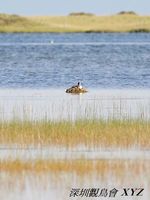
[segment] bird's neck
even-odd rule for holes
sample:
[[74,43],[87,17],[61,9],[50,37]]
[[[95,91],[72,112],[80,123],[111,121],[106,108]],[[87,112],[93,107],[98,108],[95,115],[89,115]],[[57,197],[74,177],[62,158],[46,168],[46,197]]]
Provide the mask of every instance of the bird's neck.
[[82,85],[80,84],[79,83],[79,88],[82,89]]

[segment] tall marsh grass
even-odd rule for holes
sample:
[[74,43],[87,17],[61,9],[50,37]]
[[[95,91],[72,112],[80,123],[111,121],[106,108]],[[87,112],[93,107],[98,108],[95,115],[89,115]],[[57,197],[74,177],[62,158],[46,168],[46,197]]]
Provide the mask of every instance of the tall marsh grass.
[[55,122],[47,121],[46,120],[33,122],[29,121],[16,121],[4,122],[0,122],[0,145],[10,144],[22,145],[20,146],[28,145],[43,146],[47,145],[64,146],[70,148],[82,145],[95,148],[97,147],[112,148],[130,148],[134,147],[145,148],[150,148],[150,121],[130,120],[78,120],[74,122],[68,121]]
[[[94,160],[96,161],[90,160],[82,159],[80,160],[37,160],[31,161],[13,160],[15,161],[10,160],[6,160],[0,161],[0,171],[20,172],[23,171],[33,171],[37,173],[40,172],[65,173],[63,172],[67,173],[74,172],[81,176],[86,176],[90,173],[91,174],[96,174],[99,176],[104,176],[106,177],[110,171],[114,176],[114,174],[119,177],[123,177],[125,173],[130,173],[135,175],[136,176],[140,173],[144,173],[148,175],[150,165],[150,161],[148,160]],[[150,176],[147,177],[150,178]]]

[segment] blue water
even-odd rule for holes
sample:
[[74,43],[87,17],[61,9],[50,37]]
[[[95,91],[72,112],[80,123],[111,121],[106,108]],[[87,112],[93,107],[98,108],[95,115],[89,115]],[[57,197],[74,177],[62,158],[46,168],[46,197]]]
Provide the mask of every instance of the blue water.
[[67,87],[81,80],[86,87],[105,88],[150,88],[150,33],[144,33],[109,34],[105,33],[101,34],[96,33],[84,34],[48,34],[0,34],[0,87],[7,88],[50,88]]

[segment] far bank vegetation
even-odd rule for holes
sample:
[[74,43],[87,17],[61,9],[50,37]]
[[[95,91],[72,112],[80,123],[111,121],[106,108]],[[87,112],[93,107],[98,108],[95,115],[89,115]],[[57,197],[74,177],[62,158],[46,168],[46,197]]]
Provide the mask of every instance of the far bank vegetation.
[[73,12],[68,15],[70,16],[93,16],[95,15],[91,13],[79,12]]
[[41,33],[45,32],[58,33],[76,33],[81,32],[88,33],[95,32],[99,33],[108,32],[108,33],[112,32],[150,32],[150,16],[141,16],[132,11],[122,11],[116,15],[106,16],[97,16],[91,13],[77,12],[70,13],[68,16],[23,16],[3,14],[0,14],[0,32],[8,32],[12,33],[19,32],[19,33],[23,32],[23,33],[27,32],[31,33],[36,32]]

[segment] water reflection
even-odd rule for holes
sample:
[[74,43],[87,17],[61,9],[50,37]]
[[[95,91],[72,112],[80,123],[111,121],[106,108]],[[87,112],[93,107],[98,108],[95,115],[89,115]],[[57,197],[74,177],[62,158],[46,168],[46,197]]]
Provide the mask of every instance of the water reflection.
[[90,148],[83,145],[81,146],[77,146],[71,149],[67,147],[65,147],[53,145],[45,147],[44,145],[40,147],[34,147],[30,146],[26,147],[19,147],[19,145],[8,145],[0,145],[0,160],[4,160],[9,159],[14,160],[18,159],[24,161],[31,161],[35,159],[44,159],[46,160],[51,159],[58,160],[56,159],[63,160],[61,159],[72,160],[84,159],[91,160],[97,160],[101,159],[106,160],[114,160],[119,159],[123,161],[128,159],[137,160],[137,159],[144,160],[149,160],[150,162],[150,150],[148,149],[142,149],[132,146],[134,147],[128,149],[118,148],[101,148],[103,147]]
[[[117,188],[119,191],[115,199],[125,199],[121,195],[122,188],[144,188],[144,192],[142,197],[139,198],[143,200],[148,200],[150,193],[149,194],[150,180],[149,169],[150,163],[146,161],[133,161],[127,160],[122,163],[119,161],[109,161],[109,160],[105,163],[102,161],[96,161],[93,164],[85,160],[84,165],[80,164],[73,164],[70,162],[67,168],[63,163],[64,167],[58,162],[58,168],[56,163],[54,163],[54,167],[50,168],[45,166],[42,171],[40,167],[32,170],[28,168],[21,170],[15,170],[15,168],[10,169],[10,168],[5,171],[1,170],[0,173],[0,199],[14,200],[23,200],[27,199],[29,200],[33,199],[40,200],[44,200],[55,199],[59,200],[66,199],[70,199],[69,195],[72,188],[106,188],[108,189]],[[137,197],[128,196],[127,199],[136,199]],[[88,199],[79,197],[74,199]]]

